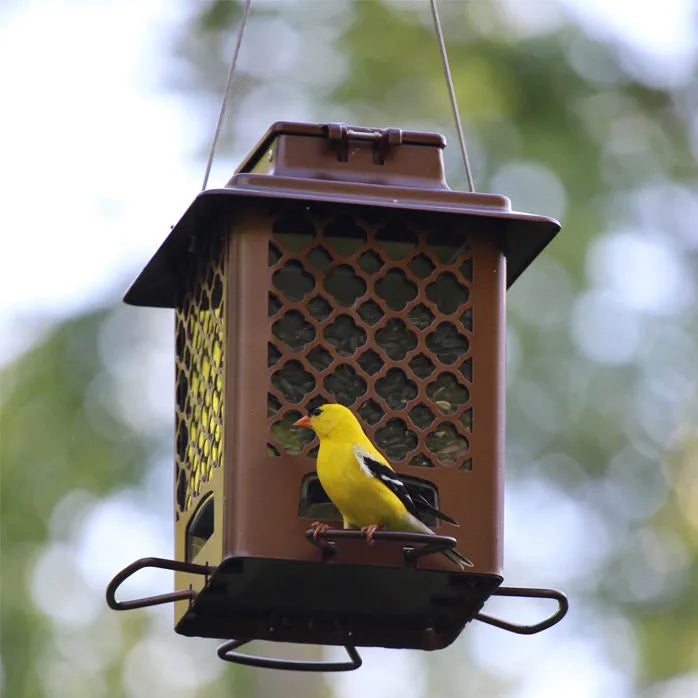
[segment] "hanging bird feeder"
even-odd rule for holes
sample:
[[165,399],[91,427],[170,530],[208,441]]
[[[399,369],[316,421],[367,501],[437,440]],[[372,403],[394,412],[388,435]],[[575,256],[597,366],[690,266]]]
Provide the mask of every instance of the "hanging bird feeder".
[[[127,303],[176,309],[175,560],[143,559],[123,570],[108,587],[108,603],[118,610],[174,601],[177,633],[227,639],[218,654],[226,660],[271,667],[334,670],[358,667],[357,646],[436,649],[449,645],[472,618],[520,633],[535,633],[558,622],[568,609],[565,595],[553,590],[502,588],[503,559],[505,292],[558,232],[559,224],[548,217],[514,212],[505,196],[449,190],[443,172],[444,137],[434,133],[357,128],[341,124],[274,123],[225,187],[201,192],[124,297]],[[312,432],[292,426],[303,414],[326,402],[341,402],[354,412],[408,487],[461,523],[457,529],[432,519],[437,536],[378,530],[370,547],[357,531],[341,530],[341,517],[323,491],[315,472],[317,445]],[[343,645],[351,655],[346,663],[292,663],[237,653],[235,648],[252,639]],[[553,598],[558,604],[554,614],[536,625],[522,626],[481,614],[482,605],[492,595]],[[176,592],[134,601],[116,601],[116,588],[131,574],[148,565],[175,570]],[[454,545],[475,564],[465,572],[437,553]],[[321,519],[334,526],[315,539],[310,523]]]

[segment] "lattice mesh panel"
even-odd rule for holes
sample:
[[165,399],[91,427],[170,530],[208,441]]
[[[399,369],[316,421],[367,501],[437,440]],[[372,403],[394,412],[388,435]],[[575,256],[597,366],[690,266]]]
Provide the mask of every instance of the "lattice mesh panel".
[[268,350],[271,383],[268,394],[268,414],[271,426],[268,455],[285,453],[311,455],[312,432],[290,427],[307,410],[324,402],[340,402],[356,411],[373,439],[392,461],[428,467],[447,466],[470,469],[469,442],[472,426],[470,343],[473,331],[473,312],[470,299],[473,265],[466,237],[440,219],[436,228],[433,218],[346,208],[303,207],[286,204],[275,216],[268,250],[272,281],[268,304],[272,338]]
[[186,292],[175,310],[176,334],[176,498],[175,509],[176,517],[193,509],[200,497],[208,491],[207,485],[214,469],[221,467],[223,461],[224,371],[225,335],[224,326],[224,295],[225,281],[224,243],[222,237],[213,237],[197,256],[198,264],[191,269]]

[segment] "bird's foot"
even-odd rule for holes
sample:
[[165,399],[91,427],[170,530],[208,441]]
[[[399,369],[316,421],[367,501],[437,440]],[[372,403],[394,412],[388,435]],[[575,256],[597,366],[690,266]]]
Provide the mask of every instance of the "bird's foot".
[[331,528],[330,524],[325,523],[316,521],[311,524],[310,528],[314,529],[313,530],[313,537],[316,541],[320,535],[325,537],[327,530]]
[[376,530],[378,530],[381,526],[373,524],[372,525],[362,526],[360,530],[361,534],[365,536],[368,544],[371,545],[374,543],[373,536]]

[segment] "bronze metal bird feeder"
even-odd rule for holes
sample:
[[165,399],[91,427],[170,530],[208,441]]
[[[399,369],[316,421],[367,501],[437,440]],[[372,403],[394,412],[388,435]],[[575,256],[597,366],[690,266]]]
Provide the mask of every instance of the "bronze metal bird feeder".
[[[506,196],[450,191],[444,179],[442,152],[446,142],[440,134],[328,124],[274,123],[225,187],[201,192],[127,292],[127,304],[175,308],[176,417],[174,502],[175,560],[146,558],[124,569],[106,591],[111,608],[123,609],[174,601],[177,633],[228,639],[218,652],[223,659],[261,666],[309,670],[343,670],[360,665],[355,646],[436,649],[449,645],[472,618],[520,633],[535,633],[558,622],[568,609],[565,595],[553,590],[502,588],[503,560],[505,293],[556,234],[560,225],[551,218],[512,211]],[[438,536],[378,530],[370,547],[357,531],[341,531],[341,517],[327,498],[314,472],[317,444],[311,432],[291,426],[307,411],[327,401],[348,405],[408,486],[461,523],[459,529],[427,520]],[[350,654],[346,663],[293,662],[239,654],[236,647],[252,639],[344,645]],[[558,610],[537,625],[521,626],[480,613],[490,595],[551,598]],[[130,575],[147,565],[174,569],[177,592],[134,601],[116,601],[115,590]],[[436,551],[456,545],[475,565],[463,572]],[[325,536],[312,539],[309,523],[319,519],[337,523]]]

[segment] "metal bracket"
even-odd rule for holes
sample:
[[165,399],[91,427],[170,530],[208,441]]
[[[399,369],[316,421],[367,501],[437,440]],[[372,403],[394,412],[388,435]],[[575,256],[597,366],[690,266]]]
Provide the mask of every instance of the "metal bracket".
[[357,127],[351,128],[343,123],[327,123],[327,130],[328,139],[337,146],[337,161],[344,162],[348,161],[350,139],[373,142],[373,156],[374,164],[379,165],[384,164],[386,154],[390,147],[402,144],[403,138],[402,130],[394,128],[380,129],[361,128]]
[[[412,561],[423,556],[441,552],[454,548],[457,542],[454,537],[402,531],[376,530],[373,534],[373,539],[377,541],[384,540],[402,542],[405,561]],[[365,537],[360,530],[350,529],[336,529],[330,528],[316,535],[314,528],[308,528],[305,533],[307,540],[323,551],[323,561],[335,553],[336,540],[347,539],[364,539]],[[414,544],[424,544],[419,547],[413,547]]]
[[111,580],[106,590],[106,599],[108,606],[114,610],[128,610],[183,600],[192,600],[196,598],[197,592],[191,589],[174,591],[169,593],[127,601],[117,601],[115,595],[118,588],[123,582],[139,570],[150,567],[206,575],[207,578],[217,568],[206,565],[198,565],[192,563],[154,557],[140,559],[124,568]]
[[560,591],[548,589],[511,587],[500,587],[492,591],[491,596],[504,596],[524,598],[543,598],[557,600],[558,608],[554,614],[539,623],[532,625],[524,625],[512,623],[484,614],[479,613],[475,615],[474,619],[517,634],[531,635],[542,631],[556,624],[566,615],[569,605],[566,595]]
[[226,661],[244,665],[270,669],[279,669],[297,671],[319,671],[330,672],[349,671],[359,668],[362,664],[362,660],[355,647],[351,645],[344,645],[350,661],[342,662],[332,662],[278,659],[235,652],[234,650],[246,644],[250,640],[240,640],[232,639],[219,646],[217,650],[218,657]]

